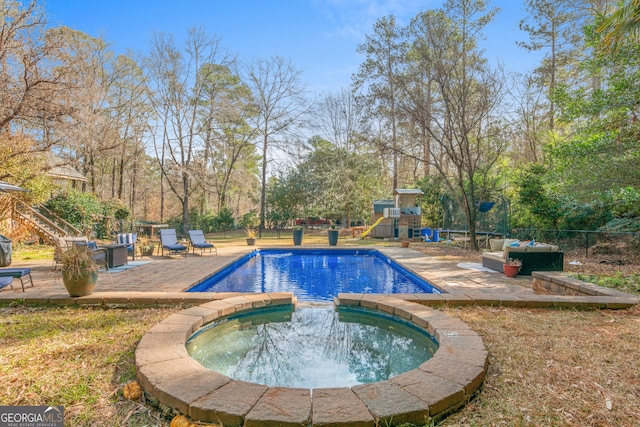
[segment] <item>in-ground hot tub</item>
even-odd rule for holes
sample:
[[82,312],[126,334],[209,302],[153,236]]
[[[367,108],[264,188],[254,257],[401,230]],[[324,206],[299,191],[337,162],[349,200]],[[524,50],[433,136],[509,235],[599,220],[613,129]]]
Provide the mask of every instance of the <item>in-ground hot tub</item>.
[[424,330],[399,317],[360,307],[323,305],[301,303],[296,306],[282,305],[250,310],[213,322],[194,333],[187,342],[188,354],[206,367],[236,380],[249,381],[274,387],[300,387],[312,389],[332,387],[347,387],[385,380],[416,368],[433,356],[437,348],[437,341]]
[[351,387],[307,388],[272,387],[262,384],[233,379],[206,368],[189,356],[185,344],[189,336],[204,325],[233,314],[262,307],[297,303],[292,293],[271,293],[246,295],[208,303],[187,309],[171,316],[152,328],[142,339],[136,351],[137,375],[144,389],[163,403],[195,419],[207,422],[221,422],[226,426],[260,426],[270,423],[298,425],[321,425],[329,423],[336,425],[374,425],[380,423],[394,425],[406,422],[421,424],[440,419],[465,404],[481,386],[486,372],[487,352],[480,337],[462,322],[430,308],[390,296],[341,294],[335,301],[339,306],[358,306],[397,316],[434,336],[439,346],[433,357],[416,368],[385,380]]

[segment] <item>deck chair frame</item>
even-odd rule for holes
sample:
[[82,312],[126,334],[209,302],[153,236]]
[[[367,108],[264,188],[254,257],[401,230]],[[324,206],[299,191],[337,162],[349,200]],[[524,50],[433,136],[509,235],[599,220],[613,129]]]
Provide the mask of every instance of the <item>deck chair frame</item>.
[[167,249],[168,255],[177,254],[181,254],[186,257],[188,250],[187,246],[178,243],[175,229],[161,229],[159,232],[161,243],[161,252],[164,257],[164,250]]
[[210,254],[214,249],[217,256],[217,248],[211,243],[206,241],[204,234],[202,230],[189,230],[189,235],[192,249],[192,253],[195,254],[195,250],[196,248],[200,249],[200,255],[202,255],[205,249],[209,249]]

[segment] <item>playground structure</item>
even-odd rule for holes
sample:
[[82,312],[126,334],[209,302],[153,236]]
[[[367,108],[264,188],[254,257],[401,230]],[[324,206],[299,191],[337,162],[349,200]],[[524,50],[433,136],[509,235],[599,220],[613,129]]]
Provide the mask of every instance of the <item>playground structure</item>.
[[418,189],[394,189],[394,200],[379,200],[373,201],[372,226],[365,230],[361,236],[364,237],[368,235],[375,238],[420,239],[421,219],[421,209],[417,198],[425,193]]

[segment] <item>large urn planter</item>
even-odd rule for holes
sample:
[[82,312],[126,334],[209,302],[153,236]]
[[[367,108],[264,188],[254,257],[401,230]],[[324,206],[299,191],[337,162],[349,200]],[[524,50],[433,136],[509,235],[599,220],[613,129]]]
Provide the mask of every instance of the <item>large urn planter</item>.
[[80,297],[92,294],[98,279],[98,270],[86,270],[79,273],[75,273],[63,270],[62,275],[63,282],[68,292],[71,297]]
[[246,237],[246,242],[248,246],[254,246],[256,241],[257,233],[256,229],[252,228],[247,228],[245,229]]
[[[87,245],[76,245],[60,252],[59,255],[62,266],[62,279],[66,289],[71,297],[79,297],[89,295],[93,292],[98,278],[98,266],[91,255],[99,250],[90,251]],[[106,249],[99,249],[105,252],[106,257]]]
[[337,246],[339,235],[339,231],[334,229],[330,229],[332,230],[328,230],[328,238],[329,246]]
[[140,248],[140,255],[149,257],[153,255],[155,248],[155,246],[146,246]]
[[293,239],[294,245],[296,245],[298,246],[302,244],[303,235],[304,231],[303,229],[294,229],[293,232]]

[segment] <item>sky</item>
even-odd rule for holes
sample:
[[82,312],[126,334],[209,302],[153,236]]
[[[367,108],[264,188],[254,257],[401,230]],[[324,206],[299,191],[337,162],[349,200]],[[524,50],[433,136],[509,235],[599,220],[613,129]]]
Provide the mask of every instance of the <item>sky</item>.
[[[365,58],[355,50],[372,31],[375,21],[383,16],[394,15],[399,25],[406,25],[420,12],[441,7],[443,0],[111,0],[43,0],[39,3],[45,8],[51,26],[63,25],[106,40],[117,55],[130,51],[147,54],[153,32],[172,34],[178,41],[184,40],[190,27],[203,27],[208,35],[220,37],[223,48],[243,61],[280,56],[291,61],[296,68],[302,71],[302,79],[311,93],[319,94],[336,91],[351,84],[351,78]],[[527,15],[521,0],[486,0],[490,7],[501,7],[501,11],[493,23],[486,28],[486,39],[482,44],[490,61],[503,63],[508,71],[521,72],[531,71],[542,57],[515,46],[516,40],[527,41],[527,35],[519,30],[517,23]]]

